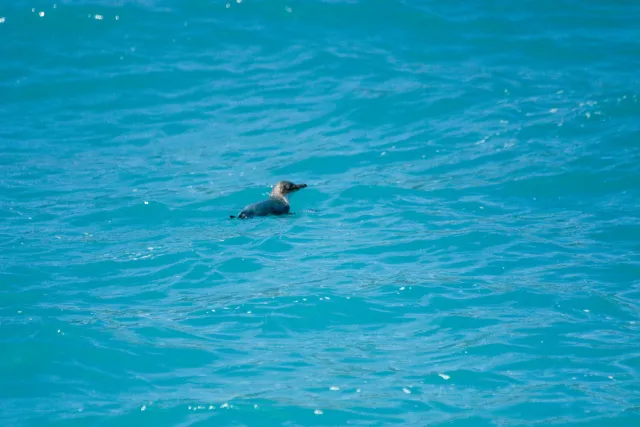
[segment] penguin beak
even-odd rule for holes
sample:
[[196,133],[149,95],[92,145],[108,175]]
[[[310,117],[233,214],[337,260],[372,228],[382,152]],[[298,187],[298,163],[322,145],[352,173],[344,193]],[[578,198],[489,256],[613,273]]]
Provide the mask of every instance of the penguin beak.
[[296,184],[293,189],[293,191],[297,191],[303,188],[306,188],[307,186],[307,184]]

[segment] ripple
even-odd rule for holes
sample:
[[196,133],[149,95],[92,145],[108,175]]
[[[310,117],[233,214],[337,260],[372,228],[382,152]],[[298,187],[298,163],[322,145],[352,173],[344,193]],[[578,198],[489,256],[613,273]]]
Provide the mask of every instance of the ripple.
[[[636,5],[567,3],[550,10],[541,3],[481,5],[393,1],[377,8],[360,1],[169,3],[162,1],[112,3],[85,1],[35,7],[14,3],[2,10],[0,30],[9,42],[0,46],[0,112],[7,120],[0,134],[0,279],[3,355],[2,413],[7,424],[98,423],[108,414],[118,423],[169,424],[369,425],[374,424],[433,425],[637,424],[639,403],[634,393],[640,356],[636,346],[639,318],[637,180],[638,99]],[[244,205],[265,197],[276,180],[306,181],[309,187],[291,197],[292,217],[229,221]]]

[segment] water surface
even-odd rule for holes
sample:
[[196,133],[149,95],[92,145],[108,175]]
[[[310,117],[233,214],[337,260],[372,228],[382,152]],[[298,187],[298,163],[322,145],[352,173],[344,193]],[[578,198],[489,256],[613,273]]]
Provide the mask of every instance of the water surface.
[[[257,1],[18,1],[0,5],[0,416],[3,426],[397,425],[412,426],[640,426],[640,210],[640,102],[640,6],[628,1]],[[291,198],[293,217],[229,221],[245,205],[264,198],[280,178],[309,185]]]

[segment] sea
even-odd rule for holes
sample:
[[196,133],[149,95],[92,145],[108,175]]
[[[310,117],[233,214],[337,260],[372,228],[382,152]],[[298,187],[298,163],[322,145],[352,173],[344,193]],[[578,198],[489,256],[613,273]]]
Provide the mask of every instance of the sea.
[[[220,426],[637,427],[640,419],[640,2],[621,0],[4,0],[0,1],[0,423],[1,427],[82,426]],[[233,219],[246,205],[268,198],[272,187],[284,179],[307,187],[290,196],[290,215]]]

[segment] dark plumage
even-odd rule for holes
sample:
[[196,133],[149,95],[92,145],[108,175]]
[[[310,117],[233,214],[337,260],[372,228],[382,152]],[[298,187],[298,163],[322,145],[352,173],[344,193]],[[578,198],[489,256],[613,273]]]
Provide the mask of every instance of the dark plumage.
[[[295,184],[289,181],[279,181],[273,188],[269,198],[259,202],[248,205],[238,214],[237,218],[244,219],[260,216],[289,214],[290,210],[290,206],[286,195],[297,191],[308,186],[305,184]],[[231,215],[230,218],[236,218],[236,216]]]

